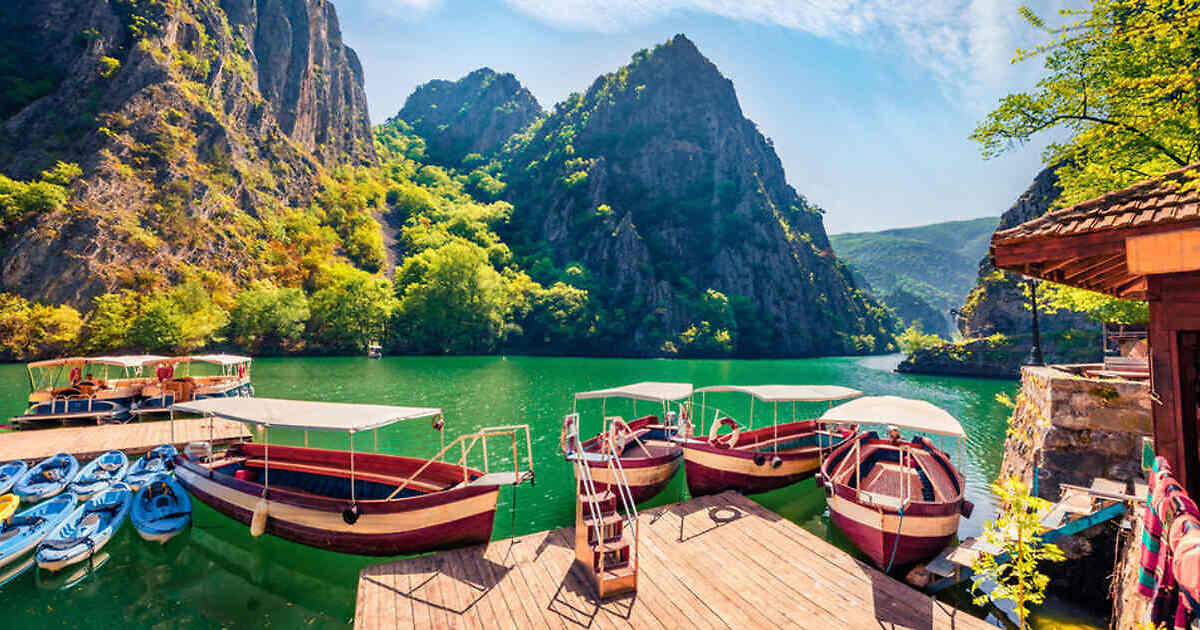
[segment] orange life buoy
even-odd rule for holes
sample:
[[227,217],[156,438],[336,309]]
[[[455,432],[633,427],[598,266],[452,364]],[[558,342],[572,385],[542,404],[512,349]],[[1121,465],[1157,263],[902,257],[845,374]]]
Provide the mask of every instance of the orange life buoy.
[[[723,446],[727,448],[734,448],[737,444],[740,433],[740,427],[736,421],[729,417],[723,417],[713,423],[709,431],[708,440],[710,444],[718,446]],[[719,435],[718,432],[721,426],[729,426],[732,432],[724,436]]]
[[246,367],[243,363],[243,365],[239,365],[238,370],[238,376],[239,380],[245,379],[246,375]]
[[632,430],[626,422],[620,418],[614,418],[609,433],[603,436],[601,447],[602,452],[611,452],[612,454],[619,455],[624,451],[629,439],[633,434]]

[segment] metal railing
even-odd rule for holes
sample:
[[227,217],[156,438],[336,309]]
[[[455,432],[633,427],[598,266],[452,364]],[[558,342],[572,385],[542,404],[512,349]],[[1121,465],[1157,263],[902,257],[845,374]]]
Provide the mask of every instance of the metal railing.
[[[531,478],[533,474],[533,465],[531,439],[529,425],[508,425],[496,427],[485,427],[474,433],[457,437],[450,443],[443,446],[435,456],[429,459],[391,493],[386,500],[390,500],[394,498],[431,465],[436,462],[451,463],[443,459],[447,452],[457,444],[460,448],[460,456],[454,465],[459,466],[462,472],[464,485],[470,482],[467,459],[476,444],[482,443],[483,472],[490,475],[490,464],[487,449],[487,437],[509,436],[512,448],[513,464],[513,485],[519,484],[527,475]],[[527,450],[526,454],[527,470],[521,471],[517,434],[524,431]]]

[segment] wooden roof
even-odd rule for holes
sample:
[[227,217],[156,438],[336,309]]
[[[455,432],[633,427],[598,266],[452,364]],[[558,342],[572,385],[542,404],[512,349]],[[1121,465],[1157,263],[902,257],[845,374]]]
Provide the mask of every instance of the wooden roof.
[[1200,226],[1200,164],[1196,164],[1097,198],[1047,214],[993,235],[991,253],[995,267],[1124,298],[1144,298],[1146,291],[1145,275],[1130,272],[1127,265],[1126,242],[1128,238],[1196,228]]

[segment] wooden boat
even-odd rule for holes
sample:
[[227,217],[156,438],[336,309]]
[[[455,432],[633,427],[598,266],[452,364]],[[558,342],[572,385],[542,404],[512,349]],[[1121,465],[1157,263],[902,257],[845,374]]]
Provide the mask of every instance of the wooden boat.
[[32,565],[32,553],[38,543],[59,526],[74,510],[77,504],[76,497],[69,491],[15,514],[7,523],[0,524],[0,585],[19,575]]
[[919,435],[907,440],[901,438],[900,429],[958,439],[960,458],[965,435],[958,421],[945,411],[927,402],[889,396],[861,398],[832,408],[821,417],[827,421],[890,425],[884,438],[875,431],[862,431],[823,460],[818,481],[825,487],[830,513],[836,526],[879,567],[886,571],[934,556],[947,546],[957,534],[960,516],[969,515],[973,506],[963,498],[964,478],[945,452],[936,448],[928,438]]
[[[161,362],[156,371],[156,381],[143,388],[141,398],[131,411],[135,416],[166,415],[173,404],[210,398],[248,396],[254,395],[250,372],[252,357],[224,354],[209,354],[176,357]],[[201,374],[195,364],[206,364],[215,368],[216,374]]]
[[167,358],[155,355],[132,355],[134,356],[72,357],[31,363],[27,365],[31,389],[26,412],[12,420],[22,428],[40,425],[74,422],[124,422],[130,419],[130,410],[146,385],[154,380],[144,375],[144,367]]
[[[355,452],[354,435],[405,420],[433,417],[435,430],[442,428],[441,409],[248,398],[214,398],[173,405],[173,411],[226,418],[272,428],[287,428],[306,432],[311,430],[349,432],[351,451],[246,443],[236,444],[218,458],[176,456],[175,474],[180,484],[198,499],[222,513],[250,525],[252,534],[268,533],[317,548],[364,555],[400,555],[486,542],[491,536],[497,499],[501,485],[516,485],[533,478],[531,444],[527,426],[490,427],[455,439],[431,459]],[[486,454],[488,439],[511,442],[512,472],[490,472],[488,455],[483,456],[483,470],[466,466],[466,460],[475,444],[482,442]],[[517,455],[518,433],[525,432],[525,469]],[[456,464],[442,460],[448,451],[457,448]]]
[[43,460],[29,469],[16,483],[13,488],[14,493],[25,503],[35,503],[56,495],[65,490],[79,472],[80,466],[76,458],[68,453],[59,453]]
[[82,468],[78,474],[72,481],[69,487],[71,491],[75,493],[80,501],[86,501],[99,492],[123,480],[128,472],[129,468],[128,458],[121,450],[110,450],[95,459]]
[[[576,453],[564,437],[579,428],[580,415],[576,410],[565,417],[560,448],[568,460],[582,459],[589,468],[595,487],[602,492],[614,484],[613,474],[604,457],[609,444],[614,444],[634,500],[637,504],[651,499],[663,490],[678,470],[682,451],[680,445],[671,441],[676,428],[663,423],[659,416],[647,415],[628,422],[617,416],[607,416],[604,412],[607,400],[613,398],[633,400],[635,416],[637,401],[649,402],[660,406],[663,418],[667,417],[670,403],[691,397],[692,385],[684,383],[643,382],[621,387],[575,393],[576,409],[579,400],[601,399],[602,431],[595,436],[582,442],[582,453]],[[614,438],[611,443],[607,438],[610,432]],[[577,478],[577,485],[583,481]]]
[[99,493],[78,507],[52,532],[38,544],[35,558],[39,567],[51,571],[59,571],[69,566],[89,559],[98,554],[124,522],[132,505],[132,491],[123,483],[117,483]]
[[164,544],[184,530],[191,520],[192,508],[190,497],[180,484],[169,475],[161,473],[151,479],[136,492],[130,515],[130,519],[139,535],[145,540]]
[[131,466],[124,480],[135,492],[152,478],[162,474],[170,474],[174,467],[174,460],[178,453],[175,447],[169,443],[152,449],[144,455]]
[[[696,389],[702,395],[700,407],[687,406],[684,411],[690,417],[682,419],[684,428],[678,438],[682,446],[687,483],[692,497],[732,490],[747,493],[760,493],[791,485],[814,475],[819,467],[820,456],[854,434],[851,430],[825,430],[825,423],[812,419],[796,419],[796,402],[829,402],[858,397],[863,393],[851,388],[836,386],[779,385],[742,386],[720,385]],[[749,423],[744,427],[718,409],[706,406],[708,393],[736,392],[750,395]],[[754,403],[755,399],[772,405],[771,424],[754,428]],[[791,403],[791,420],[779,423],[779,403]],[[706,434],[703,419],[707,414],[713,418]],[[699,435],[693,435],[692,423],[699,420]],[[720,433],[721,427],[728,427],[730,432]]]
[[0,465],[0,494],[6,494],[10,492],[18,480],[26,473],[28,466],[26,462],[22,461],[14,461]]

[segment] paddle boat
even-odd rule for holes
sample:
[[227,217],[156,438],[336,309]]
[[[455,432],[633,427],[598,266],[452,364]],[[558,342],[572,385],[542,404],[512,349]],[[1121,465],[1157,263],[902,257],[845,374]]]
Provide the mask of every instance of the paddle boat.
[[[143,389],[142,397],[132,411],[135,416],[162,415],[169,413],[171,406],[177,403],[221,397],[252,396],[253,390],[250,375],[251,357],[225,354],[209,354],[177,357],[162,361],[156,370],[156,381]],[[202,369],[197,369],[197,364],[212,366],[208,369],[216,373],[204,374]]]
[[[175,459],[176,480],[197,499],[220,512],[249,525],[252,535],[267,533],[317,548],[362,555],[401,555],[487,542],[491,537],[499,487],[533,480],[531,441],[527,425],[484,428],[445,444],[432,459],[358,452],[355,437],[407,419],[431,418],[440,435],[444,425],[441,409],[252,398],[213,398],[174,405],[172,411],[233,420],[262,426],[264,443],[239,443],[214,458],[204,448],[188,449]],[[348,433],[350,451],[271,445],[268,438],[271,428],[304,431],[305,445],[310,430]],[[488,439],[512,446],[513,470],[503,472],[489,472]],[[483,470],[469,467],[466,462],[474,446],[483,443]],[[524,433],[526,469],[518,456],[518,435]],[[450,451],[457,450],[452,461],[443,461]]]
[[70,490],[75,493],[80,501],[86,501],[99,492],[124,479],[129,469],[129,462],[127,457],[121,450],[110,450],[93,460],[81,469],[79,473],[70,484]]
[[20,499],[13,493],[0,495],[0,523],[7,522],[13,515],[20,504]]
[[28,466],[26,462],[22,461],[14,461],[0,465],[0,494],[8,494],[16,483],[28,470]]
[[[608,398],[632,400],[635,417],[638,400],[659,405],[663,419],[676,414],[669,408],[671,403],[690,398],[693,385],[682,383],[643,382],[621,387],[576,393],[574,410],[564,418],[560,448],[569,462],[580,458],[586,463],[597,491],[603,492],[616,482],[606,457],[610,449],[615,449],[634,501],[640,503],[651,499],[664,489],[679,468],[682,450],[680,444],[670,441],[677,428],[661,422],[659,416],[647,415],[628,422],[618,416],[606,416]],[[582,452],[565,438],[579,430],[578,400],[601,399],[601,433],[581,443]],[[584,481],[576,478],[577,484]]]
[[16,514],[6,523],[0,524],[0,586],[30,567],[33,563],[32,552],[39,542],[68,518],[77,505],[76,497],[71,492],[66,492]]
[[30,469],[13,485],[13,491],[24,503],[35,503],[56,495],[66,489],[79,472],[80,466],[76,458],[68,453],[59,453],[41,461]]
[[[694,390],[702,395],[699,407],[684,405],[681,429],[677,439],[681,444],[688,488],[693,497],[731,490],[747,493],[761,493],[794,484],[815,474],[819,466],[821,456],[855,433],[850,429],[826,430],[823,422],[812,419],[796,419],[796,403],[830,403],[862,396],[862,392],[847,387],[802,385],[769,385],[749,386],[717,385]],[[747,394],[750,398],[749,418],[745,427],[719,409],[707,406],[708,394],[724,392]],[[773,410],[769,425],[754,428],[754,400],[770,404]],[[780,402],[790,407],[791,419],[780,423]],[[707,414],[713,417],[706,434],[704,430],[704,418]]]
[[877,566],[886,571],[932,557],[948,545],[957,534],[960,516],[969,516],[973,506],[964,499],[964,478],[945,452],[937,448],[928,437],[920,435],[904,440],[900,430],[950,437],[957,440],[960,460],[965,435],[958,421],[947,412],[927,402],[890,396],[860,398],[834,407],[823,414],[821,419],[831,422],[888,425],[887,434],[882,437],[875,431],[862,431],[839,447],[823,461],[818,481],[825,489],[833,523]]
[[133,493],[126,484],[119,482],[100,492],[75,509],[59,526],[37,545],[35,557],[38,567],[51,571],[58,571],[93,557],[104,547],[124,522],[132,506]]
[[144,367],[167,358],[155,355],[136,355],[132,356],[84,357],[72,357],[35,362],[27,365],[31,389],[26,412],[12,419],[20,427],[72,422],[127,422],[130,418],[130,409],[141,395],[142,388],[154,380],[142,374]]
[[133,490],[137,491],[152,478],[161,474],[169,474],[174,468],[174,460],[178,452],[172,444],[164,444],[151,449],[131,466],[124,480]]
[[192,506],[189,495],[177,481],[169,475],[161,473],[151,479],[135,493],[130,519],[139,535],[145,540],[164,544],[184,530],[191,520]]

